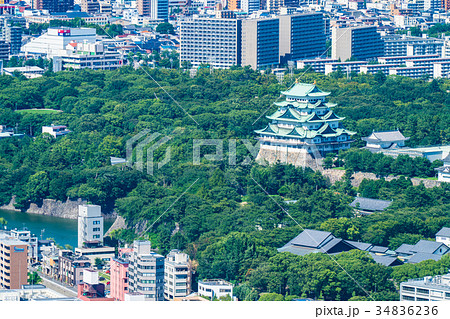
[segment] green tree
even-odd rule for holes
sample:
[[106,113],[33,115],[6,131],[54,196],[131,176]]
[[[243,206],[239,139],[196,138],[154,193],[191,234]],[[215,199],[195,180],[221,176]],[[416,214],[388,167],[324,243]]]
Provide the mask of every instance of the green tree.
[[29,272],[28,275],[28,280],[27,280],[29,284],[34,285],[38,284],[42,282],[42,279],[36,271],[32,272]]
[[156,28],[156,32],[163,34],[175,34],[174,28],[172,24],[170,23],[160,23]]

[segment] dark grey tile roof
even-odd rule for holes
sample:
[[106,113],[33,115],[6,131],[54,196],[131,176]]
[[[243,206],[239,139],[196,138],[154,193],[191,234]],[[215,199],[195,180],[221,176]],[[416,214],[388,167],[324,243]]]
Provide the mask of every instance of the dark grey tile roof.
[[388,247],[380,246],[373,246],[370,250],[370,252],[377,253],[384,253],[388,251]]
[[436,236],[446,237],[450,237],[450,228],[446,227],[443,227],[437,234],[436,232]]
[[403,244],[394,251],[398,254],[408,254],[410,255],[415,254],[410,250],[415,246],[413,245],[407,244]]
[[357,248],[355,247],[344,240],[339,238],[335,238],[333,239],[320,248],[318,249],[322,252],[327,252],[325,253],[331,252],[332,249],[337,245],[341,243],[343,243],[344,248],[345,247],[347,247],[351,250]]
[[438,260],[443,256],[441,255],[437,255],[429,253],[417,253],[412,256],[412,257],[408,259],[408,263],[413,263],[411,264],[422,262],[420,261],[429,260]]
[[421,240],[413,246],[411,249],[412,252],[417,253],[428,253],[432,254],[442,246],[448,251],[448,247],[441,243],[433,241],[423,240]]
[[296,237],[286,244],[285,246],[289,246],[292,245],[316,248],[320,247],[323,242],[329,237],[335,238],[330,232],[320,231],[308,229],[306,229]]
[[288,252],[299,256],[303,256],[312,253],[316,253],[321,251],[318,250],[313,248],[309,248],[294,246],[288,246],[286,245],[281,248],[278,248],[277,251],[281,253],[282,252]]
[[346,240],[346,242],[351,244],[353,246],[360,250],[365,251],[369,250],[373,245],[369,243],[360,242],[354,241]]
[[359,203],[359,209],[363,210],[374,211],[382,211],[384,210],[392,204],[392,201],[390,201],[375,199],[361,197],[357,197],[350,205],[350,206],[355,208],[357,207],[357,203]]
[[381,264],[387,266],[394,266],[403,264],[402,260],[401,262],[397,257],[388,256],[384,255],[377,255],[373,253],[370,253],[370,254],[376,263]]
[[399,131],[397,129],[396,131],[392,131],[374,132],[369,136],[364,139],[376,140],[386,142],[404,141],[410,139],[406,137]]

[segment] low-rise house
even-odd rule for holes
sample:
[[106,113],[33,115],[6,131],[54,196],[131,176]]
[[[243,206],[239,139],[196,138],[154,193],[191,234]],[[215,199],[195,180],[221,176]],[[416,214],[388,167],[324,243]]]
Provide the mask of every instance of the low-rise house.
[[66,135],[71,132],[71,131],[67,129],[67,126],[61,125],[55,125],[51,124],[51,126],[43,126],[42,129],[42,133],[47,133],[51,135],[55,138]]
[[403,244],[398,249],[397,247],[396,252],[400,258],[406,262],[411,263],[418,263],[425,260],[438,260],[444,255],[450,252],[450,248],[444,244],[439,242],[425,240],[421,240],[414,245]]
[[217,298],[217,299],[228,296],[233,297],[233,286],[231,283],[221,279],[207,279],[198,282],[198,294],[201,296],[207,297],[212,299]]
[[103,263],[109,264],[112,258],[114,258],[115,254],[115,248],[113,247],[104,246],[100,246],[96,247],[79,247],[75,248],[75,255],[87,257],[90,261],[92,265],[94,265],[97,258],[101,259]]
[[394,131],[390,131],[374,132],[367,137],[363,137],[362,140],[366,142],[366,148],[372,151],[378,151],[383,149],[396,148],[400,148],[405,146],[405,141],[409,140],[409,137],[406,137],[398,130]]
[[358,249],[352,245],[344,240],[337,238],[329,232],[313,230],[310,229],[306,229],[296,237],[290,241],[282,247],[278,249],[278,252],[288,252],[292,253],[296,255],[306,255],[306,254],[319,252],[331,254],[332,253],[338,253],[351,250],[353,249]]
[[440,167],[435,170],[438,172],[438,181],[450,182],[450,153],[444,158],[443,159],[443,166]]
[[0,301],[31,301],[35,300],[42,301],[74,301],[78,299],[74,298],[70,298],[63,295],[40,284],[36,285],[22,285],[22,288],[16,289],[0,290]]
[[58,250],[55,246],[52,250],[42,252],[42,260],[41,265],[43,274],[52,278],[58,278],[59,274],[59,248]]
[[17,137],[20,138],[24,136],[24,134],[18,134],[14,133],[14,129],[10,127],[4,125],[0,125],[0,139],[13,137]]
[[87,257],[81,256],[76,256],[72,251],[66,250],[60,250],[58,259],[59,263],[58,274],[59,280],[68,284],[72,286],[76,286],[83,282],[83,270],[91,268],[91,262]]
[[369,215],[375,212],[379,212],[383,211],[389,207],[392,203],[392,201],[390,201],[368,198],[360,197],[356,197],[356,199],[349,205],[352,207],[356,210],[358,214],[363,215]]
[[444,244],[448,247],[450,247],[450,228],[448,227],[444,227],[435,235],[436,241]]
[[99,279],[98,272],[94,270],[90,269],[83,269],[83,282],[78,285],[78,293],[77,297],[83,301],[114,301],[114,298],[107,298],[105,295],[105,284],[99,283]]
[[395,266],[404,263],[396,257],[398,255],[387,247],[382,246],[378,246],[368,243],[346,240],[337,238],[329,232],[306,229],[305,230],[278,250],[278,252],[288,252],[302,256],[311,253],[319,253],[336,254],[347,251],[354,250],[368,251],[377,264],[378,263],[389,266]]

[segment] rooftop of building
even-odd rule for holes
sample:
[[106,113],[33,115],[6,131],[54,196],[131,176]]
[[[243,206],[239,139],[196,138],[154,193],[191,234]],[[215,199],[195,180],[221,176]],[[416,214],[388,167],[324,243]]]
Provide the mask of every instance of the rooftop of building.
[[362,138],[362,140],[367,141],[389,142],[402,141],[410,140],[409,139],[409,137],[405,137],[399,130],[392,130],[390,131],[376,131],[372,132],[372,134],[367,137]]
[[388,208],[392,203],[392,201],[382,200],[369,198],[361,197],[356,197],[354,201],[350,204],[350,206],[358,209],[369,211],[382,211]]
[[445,275],[432,277],[430,276],[422,278],[409,279],[408,281],[404,282],[401,283],[402,286],[408,285],[412,285],[416,287],[425,288],[429,289],[430,288],[438,288],[442,290],[450,292],[450,274]]
[[312,84],[300,83],[296,82],[293,86],[286,91],[284,91],[280,92],[284,95],[294,96],[299,97],[323,97],[328,95],[332,93],[330,92],[324,92],[319,89],[315,84],[316,83]]
[[229,282],[222,279],[205,279],[203,280],[199,280],[199,284],[209,285],[216,286],[233,286],[233,284]]
[[439,233],[436,233],[436,236],[446,237],[450,237],[450,228],[448,227],[442,227],[444,228],[440,228],[442,229],[437,232]]

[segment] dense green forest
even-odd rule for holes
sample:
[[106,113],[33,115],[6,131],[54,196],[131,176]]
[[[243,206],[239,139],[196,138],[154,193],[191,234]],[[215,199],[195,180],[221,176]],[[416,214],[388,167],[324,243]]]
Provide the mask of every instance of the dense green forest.
[[[223,278],[240,284],[236,291],[240,299],[256,300],[261,292],[263,297],[288,299],[298,296],[329,300],[397,299],[396,284],[407,278],[447,272],[449,259],[390,268],[376,264],[365,252],[348,252],[331,259],[328,255],[317,254],[300,257],[286,253],[278,254],[276,250],[306,228],[327,230],[339,237],[397,248],[402,243],[414,243],[419,239],[432,237],[443,226],[450,226],[450,188],[448,184],[431,189],[413,185],[407,177],[392,181],[364,181],[358,189],[351,187],[348,173],[344,180],[333,185],[318,172],[286,165],[261,166],[253,162],[244,140],[256,143],[254,131],[268,123],[261,113],[275,111],[273,103],[294,80],[287,75],[282,85],[272,75],[245,68],[218,70],[200,69],[193,79],[183,70],[153,69],[137,69],[124,67],[115,71],[47,72],[44,77],[28,80],[22,77],[0,76],[0,122],[28,135],[21,139],[0,139],[0,204],[7,204],[15,194],[16,207],[23,209],[46,198],[62,200],[81,198],[102,206],[104,212],[115,210],[126,219],[129,229],[115,232],[114,236],[124,242],[139,237],[149,238],[162,254],[176,248],[185,249],[196,263],[198,276]],[[361,138],[376,130],[399,128],[409,139],[410,146],[448,143],[450,138],[448,81],[425,82],[406,78],[363,75],[347,78],[335,74],[329,77],[314,73],[306,73],[299,79],[303,82],[316,82],[321,89],[331,91],[330,100],[337,103],[336,113],[345,117],[344,126],[357,132],[355,146],[363,146]],[[150,175],[123,165],[110,166],[110,156],[125,157],[125,141],[145,129],[171,137],[170,141],[155,151],[155,163],[162,161],[170,145],[171,161]],[[357,219],[349,205],[357,192],[368,197],[393,200],[391,207],[384,212]],[[193,163],[193,139],[224,139],[225,156],[217,162],[202,156],[200,166]],[[56,140],[41,131],[41,126],[52,124],[68,125],[72,133]],[[406,161],[392,165],[404,176],[412,177],[417,173],[406,173],[409,166],[432,168],[432,164]],[[369,163],[363,168],[350,165],[359,161],[350,158],[353,150],[341,158],[348,170],[371,170]],[[236,141],[237,165],[229,164],[229,141]],[[214,149],[203,147],[202,153],[213,153]],[[286,204],[287,199],[296,199],[295,204]],[[361,285],[352,280],[339,264]],[[47,112],[29,110],[46,108]],[[250,165],[242,165],[250,157]]]

